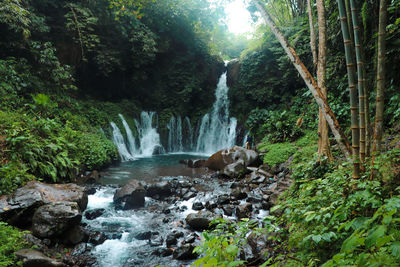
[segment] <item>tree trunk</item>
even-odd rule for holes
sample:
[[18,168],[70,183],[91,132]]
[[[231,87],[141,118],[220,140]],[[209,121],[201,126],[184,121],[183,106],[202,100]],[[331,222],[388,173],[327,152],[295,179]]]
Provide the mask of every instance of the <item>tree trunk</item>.
[[359,147],[360,137],[359,125],[358,114],[358,101],[356,83],[355,85],[356,77],[356,72],[353,51],[353,44],[350,38],[347,21],[345,6],[343,0],[337,0],[339,11],[342,32],[345,50],[347,70],[348,76],[348,80],[350,92],[351,126],[352,135],[353,175],[353,179],[359,179],[360,177]]
[[360,29],[358,11],[355,0],[350,0],[350,4],[351,8],[352,18],[354,33],[355,49],[356,53],[357,65],[358,85],[359,103],[360,141],[360,162],[361,164],[360,169],[365,172],[365,165],[364,165],[366,153],[366,135],[365,100],[365,93],[364,95],[365,87],[365,83],[366,79],[364,75],[365,73],[365,66],[363,61],[362,52],[363,52],[362,47],[363,44]]
[[314,27],[314,23],[313,19],[312,10],[311,0],[307,0],[307,5],[309,21],[310,31],[310,43],[312,54],[313,60],[313,62],[314,72],[317,68],[317,63],[318,59],[317,58],[316,41],[316,37]]
[[[324,0],[317,0],[318,24],[319,43],[318,54],[318,61],[317,74],[318,86],[321,90],[321,92],[325,99],[327,99],[326,76],[326,53],[327,49],[326,22],[325,7]],[[330,147],[328,131],[328,126],[321,109],[319,111],[319,132],[318,155],[325,155],[332,162],[333,158]]]
[[333,112],[329,106],[326,99],[323,95],[321,91],[313,77],[305,66],[300,59],[295,51],[290,45],[287,40],[277,27],[271,18],[266,9],[259,0],[253,0],[257,8],[260,12],[264,20],[278,40],[290,59],[294,66],[302,77],[307,86],[313,95],[318,105],[321,109],[323,114],[329,125],[332,131],[339,146],[346,158],[350,156],[351,152],[349,143],[347,138],[344,134]]
[[385,64],[386,42],[386,34],[387,12],[387,0],[380,0],[379,17],[379,22],[378,45],[378,52],[377,75],[377,85],[376,106],[376,110],[373,147],[372,154],[373,159],[371,164],[374,164],[375,156],[379,155],[382,149],[381,145],[383,130],[384,99],[385,79]]

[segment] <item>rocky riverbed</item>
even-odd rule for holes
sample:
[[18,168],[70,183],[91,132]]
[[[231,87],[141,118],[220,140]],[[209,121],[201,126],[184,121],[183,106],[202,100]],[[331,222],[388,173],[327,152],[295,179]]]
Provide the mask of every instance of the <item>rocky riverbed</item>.
[[[158,177],[150,182],[141,180],[131,179],[122,186],[93,184],[78,186],[74,184],[60,185],[48,185],[33,181],[10,196],[3,196],[0,200],[0,219],[33,232],[27,236],[28,241],[35,245],[36,250],[24,250],[16,253],[27,265],[43,261],[49,266],[176,266],[189,265],[199,256],[193,253],[194,247],[200,243],[200,232],[209,228],[210,221],[218,217],[236,221],[242,218],[248,218],[261,223],[279,196],[290,184],[290,172],[286,164],[271,167],[260,164],[257,153],[237,147],[230,150],[220,151],[207,160],[181,160],[191,168],[208,168],[214,171],[204,171],[201,177],[171,176]],[[249,263],[264,258],[264,243],[257,242],[242,255]]]

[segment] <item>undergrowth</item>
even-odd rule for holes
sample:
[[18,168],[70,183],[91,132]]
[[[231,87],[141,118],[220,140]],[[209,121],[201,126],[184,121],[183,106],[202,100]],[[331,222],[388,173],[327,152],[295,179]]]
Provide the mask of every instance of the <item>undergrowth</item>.
[[23,248],[27,247],[27,244],[22,237],[24,233],[13,227],[8,225],[4,222],[0,222],[0,266],[22,266],[21,262],[18,262],[14,253],[15,252]]

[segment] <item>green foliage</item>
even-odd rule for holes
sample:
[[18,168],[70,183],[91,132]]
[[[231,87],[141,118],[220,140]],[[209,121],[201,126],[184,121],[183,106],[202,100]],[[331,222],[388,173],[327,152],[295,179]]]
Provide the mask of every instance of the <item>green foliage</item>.
[[295,153],[297,149],[296,146],[290,143],[281,143],[271,144],[264,140],[258,147],[258,151],[265,153],[263,160],[267,164],[272,167],[278,164],[280,164],[286,162],[289,158],[291,156]]
[[30,13],[23,4],[23,1],[17,0],[0,0],[0,23],[3,23],[9,26],[12,30],[23,33],[26,38],[30,35],[28,28],[30,21],[29,17]]
[[22,238],[25,233],[20,231],[15,228],[10,226],[3,222],[0,222],[0,266],[22,266],[22,262],[17,262],[16,256],[13,253],[17,251],[26,247],[27,246],[26,242]]
[[242,219],[242,222],[234,223],[221,219],[216,219],[211,223],[216,225],[214,230],[210,231],[206,231],[202,233],[202,241],[201,245],[195,248],[194,252],[200,253],[201,257],[193,263],[193,266],[217,266],[230,267],[242,265],[244,261],[238,259],[241,251],[246,243],[246,236],[251,230],[255,228],[255,223],[250,221],[247,219]]
[[34,179],[35,177],[28,173],[28,169],[23,165],[17,162],[10,162],[3,164],[0,168],[0,195],[4,195],[14,191],[19,187],[23,185],[27,182]]

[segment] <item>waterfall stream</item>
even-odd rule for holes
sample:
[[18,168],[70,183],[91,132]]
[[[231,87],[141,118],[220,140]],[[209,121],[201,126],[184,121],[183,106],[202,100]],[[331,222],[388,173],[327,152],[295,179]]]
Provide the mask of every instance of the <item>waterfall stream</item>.
[[126,141],[116,124],[112,122],[113,134],[112,140],[117,146],[122,161],[128,161],[133,160],[137,157],[147,157],[156,154],[184,152],[193,152],[205,154],[211,154],[222,149],[231,147],[235,145],[237,121],[234,117],[229,117],[229,104],[228,93],[229,89],[226,83],[228,73],[224,72],[220,78],[215,93],[215,101],[211,111],[203,116],[196,129],[193,129],[190,119],[186,117],[182,120],[181,116],[172,116],[166,126],[168,134],[166,149],[162,146],[158,129],[158,120],[156,112],[149,112],[141,111],[140,120],[135,119],[137,134],[136,139],[122,114],[118,114],[121,120],[126,134]]

